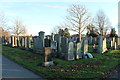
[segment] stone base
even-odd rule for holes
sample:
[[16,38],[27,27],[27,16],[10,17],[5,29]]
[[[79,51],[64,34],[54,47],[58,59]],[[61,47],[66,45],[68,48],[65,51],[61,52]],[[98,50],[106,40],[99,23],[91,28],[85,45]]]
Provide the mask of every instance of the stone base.
[[82,55],[78,55],[77,53],[76,58],[77,60],[82,59]]
[[45,62],[44,61],[43,66],[50,66],[54,65],[53,61],[47,61],[49,62]]
[[68,55],[67,58],[68,62],[69,61],[75,60],[74,55]]
[[102,53],[103,53],[107,51],[107,47],[106,49],[103,49]]

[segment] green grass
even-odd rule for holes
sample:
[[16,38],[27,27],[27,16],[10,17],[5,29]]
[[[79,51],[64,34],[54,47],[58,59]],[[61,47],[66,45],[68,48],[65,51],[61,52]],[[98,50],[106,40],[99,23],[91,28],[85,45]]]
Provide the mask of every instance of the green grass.
[[109,52],[106,54],[93,54],[95,53],[91,54],[96,58],[88,59],[83,59],[75,61],[67,61],[56,58],[51,59],[58,64],[55,66],[47,67],[43,67],[39,65],[42,64],[43,60],[43,56],[39,55],[40,54],[35,54],[31,52],[23,50],[17,48],[13,48],[5,46],[4,47],[3,45],[2,50],[3,55],[4,55],[9,58],[20,64],[36,73],[43,76],[43,77],[48,78],[94,78],[103,76],[107,71],[112,69],[116,67],[120,62],[117,61],[120,60],[120,50],[113,50]]

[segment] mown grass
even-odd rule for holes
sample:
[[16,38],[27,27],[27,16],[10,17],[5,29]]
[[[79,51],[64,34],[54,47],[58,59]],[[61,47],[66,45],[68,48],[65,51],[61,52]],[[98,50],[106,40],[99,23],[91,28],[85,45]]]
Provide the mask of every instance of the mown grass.
[[92,55],[96,58],[88,59],[84,59],[73,61],[67,61],[56,58],[52,58],[54,59],[52,60],[58,64],[56,66],[46,67],[41,66],[39,65],[43,63],[43,56],[39,55],[40,54],[35,54],[31,52],[24,50],[19,49],[17,48],[13,48],[5,46],[4,47],[3,45],[2,50],[3,55],[9,58],[22,65],[28,69],[29,69],[38,74],[43,76],[45,78],[94,78],[103,76],[107,71],[112,69],[116,67],[120,62],[117,61],[120,60],[120,50],[113,50],[105,54],[98,54],[92,53]]

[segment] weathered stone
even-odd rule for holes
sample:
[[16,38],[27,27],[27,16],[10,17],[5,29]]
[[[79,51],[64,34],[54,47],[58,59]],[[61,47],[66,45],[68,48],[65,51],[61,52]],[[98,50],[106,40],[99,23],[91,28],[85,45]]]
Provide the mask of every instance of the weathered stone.
[[60,46],[61,42],[61,38],[60,34],[55,34],[54,38],[57,43],[57,52],[60,53],[61,51],[61,47]]
[[33,48],[34,46],[33,50],[36,54],[37,53],[43,54],[44,52],[44,46],[45,48],[44,39],[44,33],[45,32],[41,31],[39,32],[39,36],[35,36],[34,39],[34,44]]
[[79,43],[81,42],[77,43],[77,47],[76,54],[76,59],[78,59],[82,58],[81,47],[81,43]]
[[62,37],[64,38],[61,38],[61,56],[65,56],[68,52],[68,39],[66,37]]
[[70,60],[74,60],[75,56],[74,55],[74,46],[73,42],[70,42],[68,48],[67,60],[70,61]]
[[11,36],[11,46],[14,47],[14,36]]
[[52,60],[52,55],[51,57],[52,49],[49,47],[45,47],[44,60],[44,61],[43,65],[46,66],[50,66],[54,65],[53,61]]
[[45,40],[45,47],[51,47],[51,40],[47,38]]
[[102,53],[106,52],[107,50],[106,42],[106,38],[104,38],[102,45],[103,45],[102,48]]
[[98,49],[98,53],[102,53],[103,41],[102,35],[99,35],[99,40]]

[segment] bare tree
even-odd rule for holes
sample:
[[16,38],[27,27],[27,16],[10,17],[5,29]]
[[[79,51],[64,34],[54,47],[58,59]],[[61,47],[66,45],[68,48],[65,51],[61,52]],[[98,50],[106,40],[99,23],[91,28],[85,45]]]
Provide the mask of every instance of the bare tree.
[[109,30],[109,28],[110,26],[111,28],[110,23],[107,16],[105,14],[102,10],[99,10],[97,13],[95,20],[95,22],[100,34],[105,36],[106,35],[108,30]]
[[8,28],[7,21],[7,20],[4,13],[2,12],[0,12],[0,27],[4,29],[4,30],[8,32],[10,28],[9,26]]
[[66,27],[62,24],[61,24],[58,26],[53,27],[50,33],[58,34],[59,30],[63,28],[64,28]]
[[0,27],[4,28],[6,24],[6,19],[3,13],[1,11],[0,14]]
[[10,31],[9,33],[10,27],[8,27],[7,22],[8,20],[6,18],[4,13],[2,12],[0,12],[0,29],[1,33],[0,31],[0,36],[10,36]]
[[23,36],[27,34],[27,31],[25,25],[23,25],[23,22],[21,20],[17,19],[16,18],[14,25],[12,29],[14,30],[12,31],[13,33],[14,34],[18,36],[20,35],[24,35]]
[[69,29],[70,30],[77,32],[80,38],[79,37],[80,40],[78,41],[81,41],[81,35],[83,31],[87,28],[88,22],[90,18],[90,16],[88,16],[88,12],[86,8],[84,7],[86,6],[78,5],[72,5],[71,7],[67,9],[68,14],[67,18],[66,16],[68,22],[65,24]]
[[60,28],[59,26],[56,26],[52,28],[50,33],[52,33],[57,34]]

